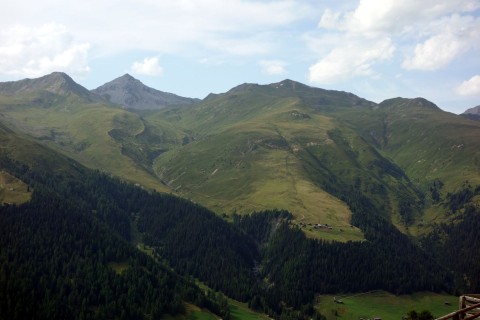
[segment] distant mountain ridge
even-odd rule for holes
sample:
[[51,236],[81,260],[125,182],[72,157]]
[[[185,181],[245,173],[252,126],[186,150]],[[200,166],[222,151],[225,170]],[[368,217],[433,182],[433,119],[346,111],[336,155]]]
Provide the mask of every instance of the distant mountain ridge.
[[480,105],[472,108],[467,109],[463,114],[462,112],[461,116],[462,116],[469,119],[477,121],[480,121]]
[[[345,200],[354,192],[371,201],[371,207],[401,228],[415,226],[418,222],[427,225],[430,221],[422,220],[424,211],[431,208],[446,217],[441,207],[431,205],[428,198],[435,183],[435,202],[461,188],[466,179],[474,185],[480,185],[478,161],[480,157],[479,124],[444,111],[424,98],[392,98],[379,103],[372,102],[348,92],[317,88],[287,79],[279,82],[264,85],[251,83],[241,84],[223,93],[212,94],[201,101],[164,93],[146,86],[127,74],[89,92],[63,73],[54,73],[44,77],[0,84],[0,120],[7,127],[26,133],[41,143],[62,151],[86,166],[102,170],[159,191],[172,191],[221,213],[240,213],[277,208],[287,209],[306,223],[327,223],[338,227],[330,237],[344,241],[361,239],[363,234],[350,226],[353,214]],[[160,95],[174,99],[159,103]],[[78,96],[90,97],[95,103],[88,102]],[[150,109],[150,113],[138,113],[132,111]],[[192,104],[187,107],[176,107],[182,102]],[[126,108],[112,107],[112,102],[121,105]]]
[[89,102],[99,100],[99,98],[97,97],[84,87],[78,84],[68,75],[62,72],[54,72],[39,78],[29,79],[25,79],[17,81],[0,82],[0,95],[5,95],[9,96],[16,95],[37,93],[42,92],[46,92],[57,95],[63,96],[72,94],[72,93]]
[[467,109],[463,114],[480,114],[480,105],[477,106],[472,108]]
[[132,109],[148,110],[149,109],[160,109],[167,106],[174,105],[188,105],[199,101],[198,99],[188,98],[179,96],[172,93],[163,92],[147,86],[140,81],[128,74],[125,74],[91,91],[112,103],[119,104],[127,108]]

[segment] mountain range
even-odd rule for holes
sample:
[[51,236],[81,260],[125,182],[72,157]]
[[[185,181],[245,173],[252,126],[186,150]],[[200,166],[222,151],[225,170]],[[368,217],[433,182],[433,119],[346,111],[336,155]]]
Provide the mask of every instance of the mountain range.
[[[4,125],[72,158],[89,167],[102,170],[152,189],[174,193],[200,203],[220,214],[245,213],[267,209],[282,208],[290,211],[303,223],[335,225],[334,230],[327,233],[309,229],[307,233],[315,237],[325,237],[342,241],[363,239],[362,231],[351,225],[352,213],[346,197],[356,189],[402,231],[415,234],[428,232],[432,224],[447,218],[449,214],[430,197],[432,185],[440,182],[442,187],[437,191],[444,197],[461,189],[467,180],[472,185],[480,184],[479,164],[480,152],[479,136],[480,124],[443,111],[425,99],[393,98],[377,104],[346,92],[320,89],[289,80],[267,85],[242,84],[222,94],[210,95],[203,100],[185,98],[148,88],[128,74],[90,91],[77,84],[67,74],[55,73],[42,78],[0,83],[1,118]],[[136,111],[154,108],[159,110],[143,114]]]
[[445,112],[424,98],[391,98],[378,104],[347,92],[316,88],[290,80],[264,85],[243,83],[222,94],[211,94],[202,100],[185,98],[151,89],[127,74],[90,92],[65,74],[56,72],[40,78],[0,83],[0,236],[0,300],[1,318],[60,318],[153,318],[168,314],[181,316],[205,308],[226,319],[233,318],[226,295],[276,319],[324,319],[314,310],[314,295],[352,293],[381,289],[400,294],[429,290],[437,292],[474,292],[480,290],[478,251],[480,212],[480,121]]

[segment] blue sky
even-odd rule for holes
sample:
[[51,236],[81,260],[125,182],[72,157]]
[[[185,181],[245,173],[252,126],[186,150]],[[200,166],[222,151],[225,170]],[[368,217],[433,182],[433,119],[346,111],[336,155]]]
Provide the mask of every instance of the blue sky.
[[456,113],[480,104],[480,0],[381,0],[315,1],[179,0],[175,1],[153,0],[90,0],[76,1],[54,0],[30,1],[18,0],[3,4],[0,14],[0,81],[6,81],[38,77],[54,71],[63,71],[91,90],[127,72],[151,87],[189,97],[204,98],[209,92],[220,93],[244,82],[267,84],[288,78],[321,88],[348,91],[375,102],[394,97],[423,97],[435,103],[444,110]]

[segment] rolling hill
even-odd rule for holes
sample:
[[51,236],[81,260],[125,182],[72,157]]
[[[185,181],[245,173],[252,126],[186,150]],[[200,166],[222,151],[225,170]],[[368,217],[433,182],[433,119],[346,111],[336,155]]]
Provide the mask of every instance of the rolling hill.
[[[479,123],[443,111],[427,100],[396,98],[377,104],[346,92],[320,89],[289,80],[267,85],[243,84],[221,94],[212,94],[201,101],[190,101],[190,107],[173,105],[150,111],[118,108],[95,93],[98,89],[91,92],[74,83],[67,75],[56,73],[41,78],[0,84],[0,113],[4,124],[92,168],[101,169],[128,180],[161,191],[169,191],[202,204],[220,214],[245,213],[276,208],[289,210],[310,236],[344,241],[363,239],[363,234],[352,222],[354,203],[368,199],[368,207],[407,233],[426,233],[435,219],[448,219],[448,210],[441,203],[449,194],[461,191],[467,181],[474,186],[480,184],[478,135],[480,128]],[[137,80],[126,74],[104,86],[114,88],[116,97],[129,95],[128,84],[151,93]],[[314,228],[314,224],[329,225],[331,229]]]

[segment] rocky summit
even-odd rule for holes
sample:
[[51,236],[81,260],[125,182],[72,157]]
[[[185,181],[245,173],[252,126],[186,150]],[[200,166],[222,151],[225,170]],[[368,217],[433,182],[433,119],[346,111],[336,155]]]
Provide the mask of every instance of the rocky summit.
[[188,105],[197,101],[197,99],[183,97],[170,93],[160,91],[147,86],[127,73],[91,91],[105,99],[112,103],[118,104],[129,109],[139,109],[144,110],[159,109],[173,105]]

